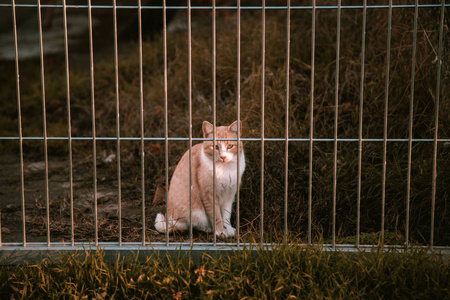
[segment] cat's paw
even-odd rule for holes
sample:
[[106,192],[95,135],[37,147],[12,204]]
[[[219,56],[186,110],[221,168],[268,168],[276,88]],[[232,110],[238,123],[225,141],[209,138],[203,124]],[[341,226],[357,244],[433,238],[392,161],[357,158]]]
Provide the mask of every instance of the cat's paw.
[[224,230],[219,232],[220,231],[216,231],[216,235],[220,237],[224,237],[226,238],[233,237],[235,234],[236,229],[230,226],[224,226]]
[[235,235],[236,229],[231,226],[229,226],[225,225],[224,228],[227,233],[229,237],[233,237]]
[[225,230],[221,232],[217,231],[216,232],[216,236],[222,238],[229,238],[234,236],[234,234],[232,234],[229,232]]
[[207,233],[212,233],[212,231],[213,231],[211,227],[207,227],[205,228],[199,229],[202,230]]

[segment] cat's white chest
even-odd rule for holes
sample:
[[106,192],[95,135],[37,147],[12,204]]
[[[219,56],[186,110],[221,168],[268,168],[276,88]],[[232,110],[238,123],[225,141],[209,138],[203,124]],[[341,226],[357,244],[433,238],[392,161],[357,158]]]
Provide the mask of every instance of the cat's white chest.
[[[237,162],[234,160],[226,164],[217,162],[215,165],[215,169],[216,177],[215,175],[216,185],[216,192],[219,194],[233,192],[235,193],[237,189],[238,177]],[[202,162],[204,167],[208,169],[208,173],[212,176],[213,170],[213,162],[209,159],[202,153]],[[240,164],[239,172],[239,178],[240,180],[245,169],[245,159],[244,152],[242,151],[239,158],[239,166]]]
[[235,191],[237,186],[237,164],[233,163],[224,164],[218,163],[216,166],[216,189],[219,194],[223,192],[231,191]]

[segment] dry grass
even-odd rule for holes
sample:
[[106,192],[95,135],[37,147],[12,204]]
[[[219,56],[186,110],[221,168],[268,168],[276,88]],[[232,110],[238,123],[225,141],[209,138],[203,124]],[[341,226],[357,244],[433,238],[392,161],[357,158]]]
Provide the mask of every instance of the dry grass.
[[205,252],[200,258],[194,259],[189,255],[160,258],[157,253],[146,253],[147,257],[139,262],[138,255],[108,261],[102,251],[90,251],[67,254],[57,259],[46,259],[41,263],[16,266],[1,266],[0,297],[7,299],[25,299],[34,298],[57,299],[66,298],[89,299],[231,299],[263,299],[267,298],[288,299],[373,299],[385,298],[430,299],[444,299],[450,296],[448,284],[450,268],[437,254],[414,248],[409,252],[399,253],[394,250],[387,252],[377,250],[370,253],[358,253],[326,252],[314,247],[302,247],[297,245],[297,240],[293,239],[289,245],[285,244],[274,246],[270,249],[258,248],[246,249],[225,255],[212,256]]
[[[367,19],[363,120],[363,138],[383,138],[386,63],[387,9],[369,9]],[[393,15],[388,118],[388,138],[408,138],[413,15],[414,9],[395,9]],[[309,11],[294,10],[291,21],[291,56],[289,75],[289,137],[294,138],[309,138],[311,71],[311,15]],[[436,78],[437,22],[438,9],[420,9],[414,96],[413,138],[434,138],[434,119]],[[338,138],[358,138],[362,10],[342,10]],[[265,89],[265,137],[285,137],[286,44],[285,11],[267,10]],[[336,10],[322,10],[317,13],[314,102],[314,137],[333,138],[334,129]],[[244,126],[243,138],[259,138],[261,134],[261,12],[243,11],[241,30],[241,116]],[[193,29],[192,58],[193,79],[192,100],[192,120],[194,137],[200,137],[202,120],[212,120],[212,53],[210,20],[205,13],[193,11],[193,19],[200,20]],[[237,118],[236,95],[236,28],[234,13],[218,11],[217,30],[217,124],[228,124]],[[168,119],[170,137],[188,137],[188,102],[187,33],[182,30],[168,34]],[[429,242],[433,143],[416,141],[412,147],[410,228],[412,239],[425,244]],[[157,35],[143,43],[143,64],[145,137],[164,137],[163,36]],[[337,156],[337,234],[342,237],[354,236],[356,232],[356,216],[358,155],[357,142],[339,142]],[[309,142],[289,142],[288,204],[288,227],[291,232],[306,236],[308,219]],[[312,216],[313,234],[322,234],[326,238],[331,236],[333,173],[333,142],[315,142],[313,154],[313,189]],[[403,236],[405,229],[408,144],[404,142],[389,142],[387,157],[386,210],[386,230]],[[364,142],[362,153],[361,232],[372,233],[381,229],[382,162],[383,146],[381,142]],[[264,227],[269,240],[284,228],[284,164],[285,142],[268,142],[265,147]],[[138,44],[132,44],[120,58],[119,70],[121,137],[140,137]],[[241,231],[252,236],[258,235],[260,219],[260,163],[261,147],[259,142],[247,142],[245,146],[247,166],[241,189]],[[113,59],[107,58],[95,63],[96,136],[116,136],[114,73]],[[445,143],[439,143],[437,155],[437,178],[435,240],[439,245],[450,245],[448,200],[450,193],[449,177],[450,147]],[[65,80],[62,69],[55,63],[47,69],[46,79],[48,130],[50,136],[66,136]],[[75,66],[71,74],[72,136],[91,136],[89,69],[81,70]],[[40,105],[40,82],[26,78],[21,91],[24,120],[24,135],[40,137],[40,117],[31,117]],[[162,142],[147,142],[146,147],[145,173],[147,202],[153,197],[156,180],[164,174],[164,146]],[[138,191],[140,187],[139,142],[123,142],[122,147],[122,171],[123,189]],[[450,137],[450,109],[448,93],[448,64],[444,62],[441,83],[441,98],[439,116],[439,138]],[[14,103],[10,101],[2,109],[2,135],[17,135]],[[187,148],[186,142],[169,142],[169,164],[173,167]],[[92,143],[74,143],[75,162],[84,158],[92,151]],[[67,156],[65,142],[51,144],[50,155]],[[41,157],[42,147],[25,143],[27,157]],[[115,142],[98,142],[98,151],[115,150]],[[2,94],[3,103],[14,98],[14,83],[9,79],[11,89]],[[115,180],[116,166],[112,163],[103,170],[106,177]],[[29,74],[39,66],[28,62],[22,72]],[[151,218],[159,207],[149,205]],[[448,62],[448,51],[442,61]]]

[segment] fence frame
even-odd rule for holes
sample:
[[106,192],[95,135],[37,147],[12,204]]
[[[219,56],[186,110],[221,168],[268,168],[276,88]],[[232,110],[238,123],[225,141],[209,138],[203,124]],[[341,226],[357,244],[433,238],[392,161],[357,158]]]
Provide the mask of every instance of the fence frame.
[[[264,243],[264,167],[265,157],[264,146],[266,141],[285,142],[284,173],[285,192],[284,197],[284,238],[288,237],[288,201],[289,142],[309,142],[309,180],[307,246],[312,244],[312,229],[313,145],[317,142],[334,142],[332,244],[320,246],[329,251],[370,251],[376,246],[360,244],[360,220],[362,147],[365,142],[383,142],[381,233],[381,241],[384,241],[387,142],[408,142],[408,154],[405,246],[393,246],[400,251],[406,251],[410,242],[409,231],[412,149],[412,142],[433,142],[431,233],[429,248],[450,256],[450,248],[434,246],[437,147],[440,142],[450,142],[450,138],[438,138],[441,69],[443,53],[443,29],[445,9],[450,7],[444,0],[439,4],[421,4],[416,0],[414,5],[394,5],[392,0],[386,5],[367,5],[367,0],[363,0],[363,5],[345,6],[338,0],[338,5],[320,6],[313,0],[311,6],[293,6],[289,0],[286,6],[267,6],[264,0],[260,6],[242,6],[239,0],[236,6],[219,6],[213,1],[211,6],[192,6],[189,0],[186,6],[168,6],[164,0],[162,6],[142,5],[142,0],[136,5],[120,6],[113,0],[111,5],[92,5],[91,0],[85,5],[68,5],[65,0],[56,5],[42,4],[37,0],[36,4],[17,4],[15,0],[11,0],[11,4],[0,4],[0,7],[10,7],[12,12],[18,116],[18,136],[0,137],[0,140],[19,141],[21,202],[23,242],[3,243],[0,230],[0,263],[38,259],[45,255],[57,255],[62,252],[69,252],[92,247],[100,248],[113,255],[153,249],[171,255],[179,251],[190,251],[222,253],[252,247],[252,244],[240,242],[239,225],[240,198],[238,189],[236,197],[237,226],[235,243],[218,243],[215,234],[212,243],[194,243],[192,222],[189,229],[189,243],[169,242],[169,232],[165,236],[167,241],[154,243],[146,241],[145,214],[145,170],[144,144],[148,141],[162,141],[165,146],[165,184],[169,187],[168,145],[170,141],[189,141],[190,186],[192,186],[192,155],[191,150],[193,141],[211,140],[215,143],[223,139],[216,138],[214,129],[213,139],[197,138],[192,136],[192,10],[210,10],[212,14],[212,37],[213,127],[216,128],[216,10],[236,10],[237,38],[237,107],[236,116],[240,120],[241,78],[240,74],[241,58],[241,10],[261,10],[262,37],[262,69],[265,70],[266,39],[266,10],[286,10],[286,116],[289,116],[289,76],[291,21],[291,10],[308,10],[312,12],[310,118],[310,132],[308,138],[289,138],[289,117],[285,121],[285,138],[267,138],[262,125],[260,138],[245,138],[240,136],[238,123],[237,148],[240,141],[259,141],[261,145],[261,193],[260,197],[261,217],[260,228],[261,238],[260,243],[268,248],[271,244]],[[335,83],[334,138],[315,138],[313,130],[314,118],[314,79],[316,11],[337,9],[336,70],[339,70],[341,9],[363,9],[359,117],[359,134],[357,138],[338,138],[339,71]],[[418,13],[420,8],[440,8],[439,39],[436,92],[434,139],[418,139],[413,137],[414,87]],[[392,11],[396,8],[414,8],[414,24],[411,69],[409,137],[402,139],[391,139],[387,137],[388,125],[389,81],[392,17]],[[363,121],[366,27],[367,9],[388,9],[388,28],[385,87],[384,138],[363,138]],[[67,97],[68,137],[47,137],[43,34],[41,9],[50,7],[63,9],[64,45]],[[24,137],[22,131],[21,95],[16,12],[16,8],[36,8],[39,26],[40,69],[43,128],[43,136]],[[96,137],[95,113],[93,36],[92,9],[113,9],[116,122],[117,137]],[[80,137],[72,136],[71,124],[70,75],[67,21],[67,8],[83,8],[88,10],[92,137]],[[189,138],[169,137],[168,131],[167,10],[187,10],[188,42]],[[144,114],[142,12],[146,9],[163,10],[164,82],[164,137],[148,137],[144,135]],[[120,114],[117,13],[118,8],[138,10],[140,130],[140,137],[120,137]],[[44,144],[45,170],[45,188],[47,236],[47,243],[28,243],[26,235],[23,142],[29,140],[42,140]],[[356,243],[352,245],[336,244],[337,158],[337,147],[339,142],[358,142],[357,228]],[[50,210],[48,158],[48,140],[66,140],[69,148],[69,181],[71,236],[70,245],[50,241]],[[117,243],[99,242],[97,202],[97,141],[116,141],[119,218],[119,237]],[[73,170],[72,141],[92,141],[95,230],[95,240],[91,243],[77,243],[74,237]],[[122,141],[140,141],[142,216],[142,241],[138,243],[123,242],[122,231],[122,205],[120,149]],[[261,123],[265,122],[265,72],[261,73]],[[190,217],[192,217],[192,191],[190,191]],[[215,207],[215,183],[213,202]],[[168,202],[168,188],[165,193]],[[239,167],[237,181],[239,187]]]

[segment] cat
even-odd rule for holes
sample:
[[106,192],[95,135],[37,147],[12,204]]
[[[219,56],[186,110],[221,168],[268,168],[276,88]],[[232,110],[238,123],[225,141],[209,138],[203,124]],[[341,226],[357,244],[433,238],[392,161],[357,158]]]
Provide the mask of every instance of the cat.
[[[231,237],[235,235],[235,231],[230,222],[232,206],[238,188],[237,183],[237,155],[239,155],[239,183],[245,168],[245,159],[243,145],[240,140],[238,153],[237,141],[216,141],[215,146],[212,141],[204,141],[203,143],[195,145],[191,148],[192,182],[192,225],[195,229],[206,232],[213,232],[213,209],[215,209],[216,224],[215,235],[223,237]],[[181,232],[187,230],[190,226],[189,221],[190,217],[189,212],[190,198],[189,193],[189,151],[187,151],[180,160],[172,176],[168,193],[168,215],[169,233],[176,231]],[[237,139],[238,122],[234,121],[231,125],[216,127],[216,139]],[[165,233],[167,224],[165,216],[161,212],[155,218],[155,227],[158,232]],[[211,123],[204,121],[202,126],[204,138],[212,139],[214,128]],[[214,208],[213,201],[213,151],[215,151],[215,164],[216,182],[215,189],[216,195]],[[242,133],[242,126],[239,126],[239,132]]]

